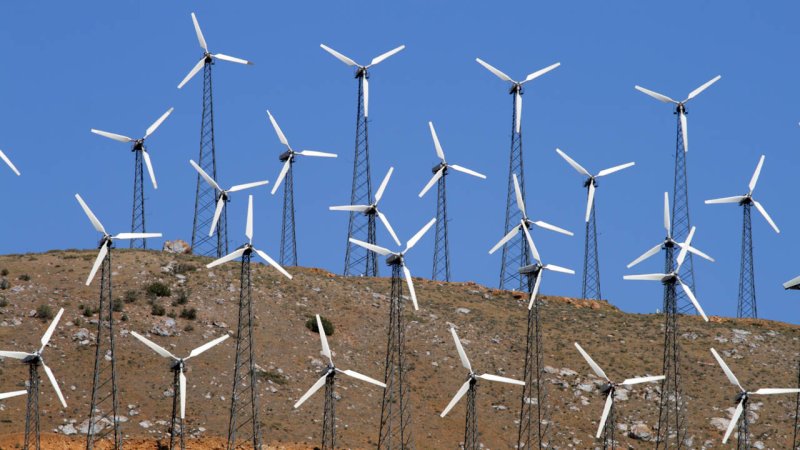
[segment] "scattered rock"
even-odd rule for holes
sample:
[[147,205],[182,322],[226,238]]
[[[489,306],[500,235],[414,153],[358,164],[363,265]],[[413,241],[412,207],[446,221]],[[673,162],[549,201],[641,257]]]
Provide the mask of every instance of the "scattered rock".
[[460,308],[456,308],[456,313],[463,314],[468,314],[472,311],[470,309],[462,307],[458,307]]
[[713,417],[710,422],[710,425],[719,431],[723,432],[727,430],[728,426],[729,426],[730,420],[725,418]]
[[652,431],[649,426],[643,423],[637,423],[631,426],[628,436],[632,438],[638,440],[645,441],[649,440],[652,436]]
[[178,240],[165,241],[161,250],[166,253],[179,254],[191,254],[191,246],[186,242],[182,240],[178,239]]

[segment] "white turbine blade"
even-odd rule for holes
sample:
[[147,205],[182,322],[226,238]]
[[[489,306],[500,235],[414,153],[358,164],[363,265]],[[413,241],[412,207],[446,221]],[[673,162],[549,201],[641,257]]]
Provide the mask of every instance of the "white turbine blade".
[[671,223],[669,205],[669,197],[667,191],[664,194],[664,227],[667,233],[667,237],[671,237]]
[[197,163],[190,159],[190,164],[208,184],[218,191],[222,191],[222,189],[211,176],[206,173]]
[[142,155],[150,177],[154,189],[157,189],[158,187],[156,179],[151,161],[149,154],[146,150],[142,150]]
[[622,279],[626,280],[653,281],[660,281],[665,278],[669,276],[669,274],[655,273],[651,274],[629,275],[625,275]]
[[114,133],[104,131],[96,129],[91,129],[90,131],[95,134],[97,134],[117,141],[125,143],[132,142],[135,140],[126,136]]
[[571,269],[566,268],[552,264],[545,264],[543,267],[544,269],[556,272],[574,275],[575,271]]
[[363,103],[364,115],[366,119],[368,117],[369,97],[369,87],[368,78],[365,76],[362,77],[363,89]]
[[266,253],[258,249],[254,249],[259,256],[280,272],[289,279],[293,279],[292,275],[288,273],[285,269]]
[[444,171],[444,167],[443,167],[436,172],[418,195],[421,199],[427,191],[443,176]]
[[132,335],[141,342],[148,347],[158,354],[163,357],[172,359],[176,360],[179,359],[170,352],[152,341],[141,335],[135,331],[131,331],[130,335]]
[[503,383],[524,386],[525,384],[524,382],[506,377],[499,376],[491,374],[482,374],[475,377],[490,381],[501,382]]
[[280,142],[287,147],[290,147],[287,139],[278,124],[269,110],[267,110],[268,117],[278,137]]
[[192,12],[191,15],[194,26],[199,44],[204,51],[208,52],[208,47],[201,30],[198,21],[194,12]]
[[480,178],[484,179],[488,178],[486,176],[482,174],[462,166],[453,164],[448,166],[454,170],[467,174]]
[[18,390],[20,391],[15,391],[3,393],[0,393],[0,400],[4,400],[10,398],[27,394],[27,390]]
[[741,385],[736,377],[731,370],[718,353],[714,348],[710,348],[711,352],[724,372],[729,381],[734,385],[738,387],[743,393],[745,390]]
[[692,99],[698,95],[721,78],[721,74],[716,76],[696,89],[689,93],[685,102]]
[[504,245],[514,237],[519,231],[520,226],[516,226],[510,230],[496,245],[489,250],[489,254],[492,254]]
[[398,246],[402,245],[400,241],[385,215],[381,211],[376,211],[377,215],[386,228],[389,233]]
[[606,169],[600,171],[596,176],[597,177],[607,176],[608,175],[622,170],[635,165],[635,162],[631,162],[627,163],[610,168]]
[[767,221],[774,230],[776,233],[780,233],[780,230],[761,204],[757,201],[753,200],[753,203],[756,208]]
[[253,234],[253,196],[249,194],[248,201],[248,209],[247,214],[245,235],[249,240],[252,244]]
[[445,161],[445,157],[439,140],[433,124],[430,120],[429,123],[429,128],[431,133],[435,148],[436,153],[440,160]]
[[800,393],[800,389],[796,388],[762,388],[750,393],[754,395],[764,395],[785,394]]
[[533,289],[531,295],[528,307],[529,311],[534,304],[535,301],[538,294],[542,278],[543,270],[538,270],[537,274]]
[[596,438],[600,438],[601,435],[606,423],[611,407],[613,403],[613,392],[609,392],[607,396],[603,411],[596,435]]
[[404,253],[406,252],[416,245],[418,241],[422,238],[433,225],[436,221],[436,218],[434,217],[413,236],[407,243]]
[[394,169],[393,167],[390,167],[387,173],[381,183],[375,195],[375,203],[378,203],[382,197],[390,179]]
[[53,334],[64,311],[64,308],[60,308],[59,312],[57,314],[40,340],[41,346],[39,351],[40,355],[44,349],[47,345]]
[[596,188],[593,180],[590,180],[588,190],[587,204],[585,216],[585,221],[588,222],[591,214],[595,193]]
[[21,175],[19,171],[16,167],[1,149],[0,152],[0,160],[1,158],[17,176]]
[[35,355],[31,353],[30,353],[15,351],[0,351],[0,357],[7,358],[22,360],[28,357],[33,356]]
[[400,46],[382,54],[372,59],[371,63],[367,67],[375,66],[376,65],[393,55],[401,51],[405,48],[405,44]]
[[283,165],[276,181],[271,191],[271,194],[274,195],[280,186],[289,170],[292,163],[292,156],[290,155]]
[[99,250],[98,255],[87,278],[85,285],[89,286],[103,262],[108,252],[108,247],[104,242]]
[[520,84],[523,84],[527,82],[535,79],[551,71],[560,66],[560,62],[555,63],[549,66],[534,72],[528,75]]
[[51,369],[42,361],[42,365],[52,386],[58,397],[63,407],[63,408],[67,408],[67,404],[61,390],[60,389],[57,381]]
[[379,246],[358,240],[353,238],[349,238],[349,242],[357,245],[379,254],[383,256],[387,256],[393,253],[389,250]]
[[172,112],[175,108],[171,107],[161,116],[149,127],[147,129],[145,133],[144,139],[148,138],[148,137],[154,133]]
[[681,247],[677,260],[677,268],[680,268],[684,261],[688,252],[688,247],[691,247],[691,243],[697,227],[693,226],[690,231],[685,241]]
[[445,408],[440,415],[440,417],[445,417],[459,401],[466,393],[470,387],[471,380],[467,380],[459,389],[449,403]]
[[321,349],[321,354],[327,357],[332,364],[332,355],[327,339],[325,330],[319,314],[316,315],[316,320],[318,328],[318,333],[320,337],[321,345],[322,351]]
[[105,235],[107,234],[103,226],[79,194],[75,194],[75,197],[96,230],[97,231]]
[[303,151],[295,152],[295,153],[303,156],[316,157],[337,158],[338,156],[337,154],[310,150],[301,150]]
[[476,61],[499,78],[505,81],[510,82],[514,82],[510,77],[501,71],[487,63],[479,58],[476,58]]
[[738,424],[739,417],[740,417],[743,411],[743,407],[744,399],[742,399],[737,406],[734,412],[722,441],[723,444],[726,444],[729,437]]
[[563,159],[579,173],[587,177],[591,177],[591,174],[582,166],[570,157],[564,152],[557,147],[556,151]]
[[344,205],[340,206],[333,206],[329,207],[329,210],[336,211],[341,211],[364,212],[368,210],[371,206],[363,205]]
[[[701,257],[711,262],[715,262],[714,258],[713,258],[701,251],[691,246],[687,246],[688,252],[689,252]],[[686,244],[678,244],[682,246]]]
[[664,374],[659,376],[654,376],[640,377],[628,379],[624,380],[620,385],[632,385],[649,382],[660,381],[665,379]]
[[460,340],[454,327],[451,327],[450,330],[452,336],[455,344],[463,367],[472,372],[472,368],[469,360],[464,350]]
[[225,204],[225,200],[221,195],[217,202],[217,203],[214,215],[209,233],[209,237],[213,235],[216,229],[217,224],[223,208]]
[[531,223],[539,227],[562,234],[573,237],[574,233],[565,229],[556,226],[543,221],[533,221]]
[[608,377],[602,369],[590,356],[576,341],[574,345],[590,366],[594,372],[597,376],[606,380],[609,381]]
[[252,182],[233,186],[226,191],[229,193],[236,192],[268,184],[270,182],[266,180],[261,180],[263,181]]
[[196,348],[191,351],[189,355],[184,360],[184,361],[194,357],[198,356],[208,350],[219,344],[224,341],[230,337],[228,334],[222,336],[206,343],[201,346]]
[[181,369],[179,376],[179,385],[181,409],[180,411],[181,419],[185,419],[186,395],[186,376]]
[[367,376],[351,370],[342,370],[341,373],[349,376],[384,388],[386,387],[385,383],[381,382],[377,380]]
[[748,185],[751,194],[756,187],[765,158],[765,155],[761,155],[760,159]]
[[627,265],[628,270],[629,269],[643,261],[651,257],[660,251],[662,247],[662,244],[658,244],[652,248],[647,251],[643,254]]
[[349,66],[358,66],[358,64],[353,60],[329,47],[324,44],[320,44],[320,47],[327,52]]
[[522,103],[522,97],[518,88],[515,93],[515,131],[518,135],[521,131],[521,125]]
[[646,94],[658,100],[663,102],[668,103],[678,104],[678,102],[669,97],[651,90],[644,88],[640,86],[636,85],[635,88],[641,92]]
[[208,268],[212,268],[221,264],[237,259],[242,256],[245,251],[245,248],[240,248],[229,254],[210,263],[205,266]]
[[800,276],[799,276],[790,280],[783,284],[784,289],[788,289],[799,284],[800,284]]
[[528,229],[525,225],[523,220],[523,222],[521,225],[526,239],[531,252],[534,258],[537,262],[541,263],[540,255],[537,249],[530,233]]
[[688,121],[684,110],[682,108],[679,112],[679,118],[681,126],[681,130],[683,143],[684,153],[688,152]]
[[312,385],[312,386],[293,406],[295,409],[302,405],[305,401],[320,389],[325,383],[326,379],[330,372],[330,370],[327,372]]
[[157,238],[162,237],[162,233],[120,233],[112,237],[115,241],[116,239],[123,240],[138,239]]
[[412,277],[410,271],[407,266],[403,265],[403,270],[409,291],[409,294],[411,298],[415,311],[419,309],[418,306],[418,302],[413,282]]
[[713,204],[734,203],[738,203],[746,198],[745,196],[731,196],[733,197],[728,197],[706,200],[704,204]]
[[512,174],[515,191],[516,200],[518,208],[522,213],[523,217],[527,217],[525,206],[520,187],[518,179],[516,174]]
[[184,79],[178,84],[178,89],[180,89],[200,71],[203,67],[205,63],[205,57],[203,57],[190,71]]
[[227,61],[241,64],[246,65],[253,65],[253,62],[243,59],[224,54],[220,53],[218,53],[213,55],[213,57],[219,59]]

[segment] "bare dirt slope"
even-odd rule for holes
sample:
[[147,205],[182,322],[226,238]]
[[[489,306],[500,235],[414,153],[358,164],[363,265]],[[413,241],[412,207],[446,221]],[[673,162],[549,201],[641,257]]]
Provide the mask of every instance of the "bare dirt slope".
[[[383,379],[389,279],[344,278],[317,269],[291,268],[295,280],[289,281],[270,268],[255,264],[253,278],[257,322],[257,361],[262,370],[258,387],[265,442],[277,448],[312,448],[320,441],[322,391],[296,411],[291,406],[319,376],[323,366],[318,336],[305,327],[306,320],[318,312],[333,323],[336,331],[329,339],[338,366]],[[138,251],[115,250],[113,259],[114,293],[122,307],[116,327],[121,413],[126,418],[123,431],[135,448],[155,448],[156,439],[163,439],[171,408],[171,375],[167,362],[131,337],[128,332],[155,333],[147,336],[180,355],[223,333],[235,333],[240,270],[236,262],[208,271],[203,258]],[[420,311],[405,310],[416,447],[428,449],[457,448],[463,437],[464,405],[458,405],[444,420],[438,415],[465,378],[447,328],[454,323],[476,370],[522,379],[527,312],[524,294],[494,290],[470,283],[443,283],[417,280]],[[91,344],[97,316],[83,310],[97,306],[98,285],[83,286],[95,252],[61,251],[39,254],[1,256],[0,264],[10,285],[0,292],[0,350],[33,350],[48,322],[30,315],[42,305],[49,305],[54,314],[61,306],[67,310],[45,354],[63,389],[70,407],[63,411],[45,380],[42,389],[43,429],[52,434],[50,448],[80,447],[80,425],[87,419],[94,353]],[[572,344],[576,340],[616,379],[659,373],[662,363],[662,316],[625,314],[604,303],[546,296],[542,310],[553,425],[551,440],[554,447],[587,449],[597,446],[593,437],[603,404],[599,383]],[[722,353],[746,388],[796,386],[799,327],[776,322],[717,319],[708,324],[695,317],[681,318],[682,370],[694,448],[718,448],[736,394],[708,351],[712,345]],[[187,422],[197,448],[219,448],[226,434],[234,352],[233,338],[189,363]],[[373,448],[377,440],[381,401],[381,388],[339,376],[337,390],[338,440],[343,448]],[[479,385],[478,416],[482,442],[486,448],[511,448],[516,440],[521,387],[484,382]],[[646,448],[657,423],[658,386],[638,386],[618,401],[620,447]],[[790,448],[796,397],[788,395],[754,399],[752,434],[768,448]],[[25,399],[19,397],[0,404],[0,448],[13,448],[24,428]],[[28,372],[17,360],[0,362],[2,392],[22,388]],[[152,315],[151,302],[164,307],[168,315],[180,315],[182,309],[196,308],[196,319]],[[145,288],[158,280],[171,288],[171,296],[149,298]],[[656,287],[651,298],[641,300],[657,305],[661,299]]]

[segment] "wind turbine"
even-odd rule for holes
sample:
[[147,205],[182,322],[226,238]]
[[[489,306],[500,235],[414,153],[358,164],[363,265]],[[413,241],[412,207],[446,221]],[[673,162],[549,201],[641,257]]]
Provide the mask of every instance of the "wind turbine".
[[604,169],[593,175],[559,148],[555,150],[573,169],[586,178],[583,185],[588,191],[585,217],[586,226],[585,241],[585,252],[582,289],[582,299],[601,299],[599,257],[597,246],[597,230],[594,198],[597,186],[597,179],[614,173],[635,165],[635,161]]
[[25,434],[24,449],[40,449],[40,427],[39,394],[40,379],[38,370],[40,366],[43,368],[63,408],[67,408],[67,404],[52,371],[45,362],[43,354],[65,309],[61,308],[40,340],[41,345],[39,349],[33,352],[7,351],[0,351],[0,357],[16,359],[27,365],[29,369],[28,391],[17,391],[0,395],[0,399],[8,398],[27,393],[28,397],[26,412]]
[[461,386],[452,399],[439,416],[444,418],[460,400],[466,393],[467,397],[467,408],[465,428],[465,435],[463,447],[466,450],[476,450],[480,448],[476,411],[476,404],[477,384],[479,379],[487,381],[491,381],[522,386],[525,386],[524,382],[501,376],[490,374],[476,374],[473,369],[454,327],[451,327],[450,330],[463,367],[468,371],[467,379]]
[[[87,433],[87,449],[91,450],[96,443],[111,435],[113,439],[112,447],[116,449],[120,448],[122,439],[117,411],[118,400],[117,393],[114,337],[113,328],[111,251],[115,240],[152,238],[161,237],[161,233],[120,233],[114,236],[109,234],[78,193],[75,197],[96,231],[103,234],[98,246],[99,251],[85,283],[89,287],[98,270],[102,267],[99,297],[94,371],[92,392]],[[104,423],[111,423],[113,426],[105,427]]]
[[437,214],[433,263],[433,280],[450,281],[450,268],[446,190],[446,176],[450,169],[480,178],[486,179],[485,175],[459,165],[447,163],[443,150],[432,122],[428,122],[437,156],[441,162],[431,169],[434,174],[419,194],[420,199],[430,190],[433,185],[438,183]]
[[800,389],[794,388],[762,388],[755,391],[748,391],[743,388],[734,374],[715,349],[711,347],[711,352],[724,372],[730,383],[739,388],[739,392],[736,398],[737,405],[734,412],[721,444],[726,444],[733,430],[738,426],[738,448],[749,449],[749,442],[748,419],[747,415],[749,404],[749,397],[752,395],[768,395],[800,393]]
[[[190,164],[207,183],[211,187],[215,190],[217,199],[215,210],[208,236],[213,236],[220,218],[223,217],[223,221],[227,223],[227,210],[226,206],[229,201],[230,194],[236,192],[268,184],[267,180],[235,185],[226,190],[221,188],[217,182],[196,163],[190,159]],[[227,242],[225,246],[227,249]]]
[[[688,172],[687,164],[688,150],[688,136],[686,104],[721,78],[721,76],[717,76],[689,93],[686,99],[680,102],[676,101],[669,97],[639,86],[634,86],[638,90],[657,100],[674,105],[674,113],[677,117],[677,128],[675,153],[672,225],[673,234],[678,241],[685,240],[691,228],[689,209]],[[691,289],[695,291],[695,279],[693,267],[693,258],[691,253],[682,269],[681,275]],[[689,312],[692,306],[686,297],[679,293],[679,312],[684,313]]]
[[18,176],[22,175],[21,174],[14,164],[11,161],[5,153],[1,150],[0,151],[0,159],[2,159],[9,168]]
[[271,113],[267,111],[271,123],[281,143],[286,147],[286,151],[279,156],[279,160],[283,162],[282,168],[271,192],[273,196],[285,178],[286,182],[284,189],[280,263],[283,265],[298,266],[295,233],[295,216],[293,186],[293,166],[296,155],[315,157],[336,158],[337,154],[308,150],[295,151],[289,144],[287,139]]
[[384,390],[381,413],[381,425],[378,443],[378,448],[406,448],[413,447],[410,419],[410,394],[407,378],[407,371],[405,355],[405,328],[402,315],[403,305],[403,276],[407,285],[414,309],[418,311],[418,302],[411,274],[405,262],[407,252],[414,247],[435,222],[437,218],[433,218],[416,233],[407,243],[405,249],[399,252],[394,252],[374,244],[350,238],[350,242],[382,256],[386,256],[386,263],[392,268],[391,291],[389,298],[389,317],[385,375],[384,383],[389,387]]
[[[254,312],[252,303],[251,276],[251,255],[255,253],[286,277],[292,279],[290,274],[266,253],[253,246],[253,196],[249,194],[245,235],[248,241],[233,252],[206,265],[208,269],[241,257],[240,284],[240,296],[238,308],[238,322],[236,336],[236,356],[235,360],[228,433],[228,448],[234,448],[243,442],[251,442],[254,448],[261,448],[260,424],[258,419],[256,362],[253,358],[253,350],[256,344],[253,334],[253,326]],[[236,433],[246,433],[248,424],[252,427],[244,439]]]
[[619,386],[630,386],[643,383],[661,381],[665,379],[665,375],[638,377],[626,379],[620,383],[616,383],[610,380],[602,369],[576,341],[574,345],[598,377],[606,381],[606,384],[600,390],[606,395],[606,399],[596,435],[598,439],[603,435],[604,444],[604,448],[615,448],[614,433],[616,429],[616,420],[614,404],[614,398],[616,390]]
[[748,185],[749,190],[746,195],[742,195],[708,200],[704,202],[708,204],[737,203],[743,207],[743,218],[742,249],[737,314],[737,318],[757,318],[757,308],[755,291],[754,276],[753,244],[752,239],[751,208],[754,206],[776,232],[780,234],[780,230],[761,204],[753,198],[753,192],[756,187],[766,155],[762,155]]
[[[332,206],[328,209],[332,211],[346,211],[360,213],[366,216],[372,225],[370,225],[370,231],[367,242],[368,244],[375,245],[376,241],[374,221],[376,216],[380,219],[395,242],[399,246],[401,243],[385,215],[378,209],[378,205],[384,193],[393,172],[394,168],[390,167],[378,189],[371,204]],[[349,242],[353,243],[354,238],[349,238]]]
[[[173,111],[175,109],[171,107],[152,124],[147,128],[143,137],[135,139],[122,135],[108,132],[96,129],[91,129],[91,132],[110,139],[120,142],[132,144],[132,151],[135,155],[134,198],[132,212],[132,224],[131,229],[135,232],[146,232],[145,221],[145,209],[143,171],[143,163],[146,167],[154,189],[157,189],[157,183],[150,157],[145,146],[146,139],[151,136]],[[143,239],[139,240],[131,240],[130,245],[131,248],[147,248],[146,240]]]
[[[560,66],[559,62],[529,74],[523,81],[517,82],[501,71],[477,57],[476,61],[500,79],[511,84],[509,92],[512,96],[512,117],[511,140],[509,171],[507,185],[506,211],[504,231],[520,220],[519,212],[514,208],[515,188],[512,178],[515,175],[519,177],[519,186],[523,200],[525,199],[524,170],[522,145],[521,121],[523,85],[543,75]],[[525,239],[521,239],[504,247],[501,266],[500,283],[500,289],[523,289],[525,281],[524,277],[518,273],[518,267],[525,264],[520,262],[526,259]]]
[[[203,51],[203,56],[180,83],[177,88],[180,89],[203,68],[203,97],[200,136],[200,147],[198,161],[200,167],[213,178],[217,178],[217,166],[216,161],[212,83],[212,67],[217,59],[251,66],[252,62],[220,53],[212,54],[209,49],[194,13],[191,13],[192,19],[199,44]],[[227,227],[226,217],[222,216],[222,221],[217,230],[216,240],[206,235],[204,230],[212,220],[215,205],[217,198],[216,191],[203,183],[198,175],[196,182],[196,193],[191,246],[194,254],[219,258],[228,252]]]
[[[186,404],[186,378],[184,371],[188,360],[201,354],[229,338],[228,333],[218,338],[206,343],[190,352],[188,356],[180,359],[167,350],[154,342],[134,331],[131,331],[131,335],[162,357],[170,359],[172,362],[170,369],[173,373],[173,400],[170,430],[170,450],[174,449],[178,444],[181,449],[185,449],[184,437],[185,433],[184,423]],[[176,436],[179,432],[180,436],[179,441],[176,440]]]
[[[369,65],[363,65],[323,44],[319,46],[340,61],[351,67],[355,67],[355,77],[358,82],[356,132],[354,161],[350,205],[368,203],[372,197],[372,185],[369,158],[368,127],[369,97],[369,69],[404,49],[403,45],[373,58]],[[378,276],[377,261],[374,254],[356,246],[348,241],[346,249],[344,276],[354,275],[373,276]],[[354,237],[375,244],[375,221],[372,215],[360,215],[350,211],[347,238]]]
[[336,374],[339,373],[379,386],[385,389],[386,385],[383,383],[365,375],[348,369],[344,370],[337,368],[332,361],[332,354],[326,336],[325,329],[318,313],[316,318],[321,344],[321,350],[320,354],[326,357],[328,361],[328,365],[324,373],[311,387],[294,405],[294,409],[298,408],[324,385],[325,387],[325,398],[323,414],[323,428],[321,449],[326,450],[332,450],[336,448],[335,429],[336,431],[335,418],[335,399],[334,395],[335,379]]

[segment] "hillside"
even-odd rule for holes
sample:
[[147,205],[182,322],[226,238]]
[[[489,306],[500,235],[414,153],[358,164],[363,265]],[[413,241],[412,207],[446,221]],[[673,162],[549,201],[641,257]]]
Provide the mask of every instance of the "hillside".
[[[253,280],[257,322],[257,362],[263,370],[259,384],[261,415],[265,439],[272,447],[311,448],[319,443],[323,396],[319,393],[296,411],[291,405],[314,383],[323,367],[318,337],[304,326],[307,319],[317,312],[332,321],[336,331],[329,339],[337,365],[382,379],[389,279],[344,278],[318,269],[290,268],[295,278],[290,282],[270,268],[254,264]],[[235,331],[239,270],[235,262],[207,271],[204,258],[141,251],[115,250],[113,262],[114,297],[122,300],[116,328],[121,414],[128,418],[122,432],[139,443],[125,448],[154,448],[155,439],[163,438],[171,408],[171,376],[167,362],[127,334],[131,331],[147,333],[158,327],[171,336],[147,335],[180,356],[220,334]],[[417,280],[420,311],[406,310],[415,438],[418,448],[456,448],[463,438],[464,404],[457,405],[447,418],[437,416],[466,377],[447,328],[454,323],[476,370],[520,379],[524,355],[527,300],[523,294],[490,289],[471,283],[445,283]],[[32,316],[40,305],[67,309],[45,355],[64,391],[69,407],[62,411],[51,388],[42,381],[43,428],[60,447],[83,442],[79,434],[68,437],[87,417],[94,352],[90,341],[95,327],[82,311],[96,304],[98,285],[82,285],[96,253],[80,251],[59,251],[42,254],[0,256],[0,268],[10,284],[0,295],[0,350],[28,350],[35,347],[48,322]],[[662,316],[626,314],[603,302],[583,302],[569,298],[546,297],[542,308],[547,366],[551,366],[549,394],[555,428],[550,440],[556,448],[592,448],[603,401],[596,378],[571,344],[577,340],[614,379],[659,373],[662,362]],[[682,370],[694,448],[720,448],[721,436],[736,395],[708,350],[712,345],[721,352],[746,388],[796,386],[798,327],[778,322],[718,319],[706,324],[694,316],[681,319],[681,341],[685,357]],[[231,339],[189,363],[188,380],[187,424],[204,448],[218,448],[226,432],[235,342]],[[338,377],[338,444],[352,448],[374,448],[378,432],[381,392],[378,387]],[[478,392],[478,420],[485,448],[511,448],[516,438],[521,387],[483,383]],[[767,448],[790,448],[795,396],[754,399],[753,437]],[[620,432],[621,448],[646,448],[647,428],[654,429],[657,419],[657,385],[636,387],[617,404],[620,427],[637,428],[636,438]],[[14,398],[0,404],[0,448],[12,447],[24,429],[25,398]],[[170,287],[171,296],[154,298],[169,313],[179,314],[183,308],[196,308],[196,319],[176,318],[172,327],[167,316],[153,316],[145,289],[156,280]],[[1,363],[3,392],[23,388],[27,373],[23,364],[7,359]],[[641,300],[656,305],[662,300],[656,287],[652,297]]]

